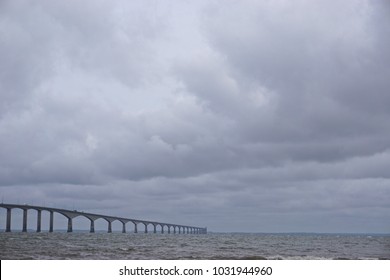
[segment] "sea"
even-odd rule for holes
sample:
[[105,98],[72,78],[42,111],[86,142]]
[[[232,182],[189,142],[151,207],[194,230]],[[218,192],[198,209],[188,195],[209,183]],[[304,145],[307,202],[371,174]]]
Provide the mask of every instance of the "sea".
[[176,260],[270,260],[310,260],[323,259],[342,260],[346,259],[355,260],[390,260],[390,235],[368,234],[325,234],[303,233],[214,233],[200,234],[122,233],[116,232],[112,233],[100,232],[93,233],[81,232],[68,233],[64,232],[40,232],[1,232],[0,237],[0,260],[20,260],[24,259],[45,260]]

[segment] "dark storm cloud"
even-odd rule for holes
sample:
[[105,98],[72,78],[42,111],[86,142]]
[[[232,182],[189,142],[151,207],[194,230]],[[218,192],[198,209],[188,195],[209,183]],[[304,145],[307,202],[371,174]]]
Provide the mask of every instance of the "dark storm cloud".
[[389,191],[390,96],[388,92],[390,71],[389,30],[389,7],[386,1],[371,2],[362,0],[337,2],[300,0],[293,3],[282,1],[225,1],[160,4],[154,1],[87,1],[43,2],[2,1],[0,11],[0,176],[1,194],[5,200],[52,204],[59,207],[74,207],[115,214],[185,223],[189,219],[199,225],[208,225],[215,230],[272,231],[389,231]]

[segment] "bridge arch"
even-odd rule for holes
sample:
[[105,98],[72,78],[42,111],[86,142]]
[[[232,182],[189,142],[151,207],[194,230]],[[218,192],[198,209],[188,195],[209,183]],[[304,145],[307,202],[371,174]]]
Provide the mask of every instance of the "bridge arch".
[[133,232],[136,233],[138,233],[138,226],[139,222],[133,220],[129,221],[133,224],[134,228]]
[[74,218],[81,215],[78,212],[74,211],[68,211],[58,210],[53,212],[56,213],[63,215],[67,220],[67,232],[73,232],[73,218]]
[[26,221],[26,230],[29,231],[37,231],[37,224],[38,214],[38,210],[34,209],[26,209],[27,211],[27,216],[28,214]]
[[88,216],[84,215],[79,215],[72,218],[72,227],[73,231],[91,231],[90,227],[91,223],[91,219]]
[[49,213],[50,217],[50,221],[51,227],[49,224],[49,231],[55,232],[58,231],[62,231],[67,230],[68,222],[68,218],[60,213],[55,211],[53,211]]
[[[102,217],[94,217],[90,219],[92,219],[95,221],[91,222],[90,228],[91,228],[93,224],[94,232],[105,232],[105,234],[108,230],[108,224],[107,220],[106,220]],[[91,229],[90,230],[91,232]]]
[[164,233],[164,227],[167,225],[160,223],[158,224],[160,228],[160,233]]
[[[116,219],[112,221],[112,232],[123,232],[123,222],[121,221],[122,220]],[[125,232],[126,230],[126,224],[125,226]]]
[[23,209],[19,207],[15,207],[11,208],[7,208],[6,210],[8,215],[9,212],[11,214],[10,225],[9,223],[7,227],[6,225],[6,231],[18,231],[18,232],[23,230]]
[[157,225],[159,224],[155,223],[152,223],[153,229],[153,233],[157,233]]
[[39,215],[39,210],[35,210],[37,211],[37,222],[36,231],[39,232],[49,232],[50,230],[50,212],[46,210],[40,210],[40,218]]
[[153,225],[149,222],[142,221],[141,223],[144,225],[144,233],[149,233],[149,227],[148,229],[149,225]]

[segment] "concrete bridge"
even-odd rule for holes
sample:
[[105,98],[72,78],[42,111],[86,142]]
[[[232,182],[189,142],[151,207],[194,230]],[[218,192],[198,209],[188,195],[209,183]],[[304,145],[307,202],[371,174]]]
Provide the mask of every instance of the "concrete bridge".
[[22,231],[27,233],[27,228],[28,210],[33,210],[37,211],[37,223],[36,232],[41,232],[41,221],[42,211],[48,211],[50,214],[50,221],[49,232],[53,232],[54,218],[54,213],[58,213],[64,216],[68,219],[68,225],[67,232],[73,232],[72,224],[73,218],[80,216],[84,217],[90,221],[90,231],[91,233],[95,232],[94,224],[97,219],[102,219],[108,222],[108,233],[112,233],[112,222],[117,221],[122,222],[122,232],[126,233],[126,223],[132,223],[134,226],[134,233],[138,233],[138,225],[144,225],[144,232],[148,234],[148,225],[153,225],[153,232],[156,233],[158,225],[161,229],[161,233],[168,232],[166,233],[191,234],[207,234],[207,228],[196,227],[192,226],[165,223],[127,218],[82,212],[75,210],[71,210],[47,207],[29,205],[25,204],[21,205],[17,204],[9,204],[1,203],[0,207],[7,209],[6,226],[6,232],[11,232],[11,221],[12,209],[17,208],[23,210],[23,224]]

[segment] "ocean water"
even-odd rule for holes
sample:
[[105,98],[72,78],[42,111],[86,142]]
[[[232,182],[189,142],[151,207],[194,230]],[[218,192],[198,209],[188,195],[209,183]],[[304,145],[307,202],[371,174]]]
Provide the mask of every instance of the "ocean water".
[[24,233],[20,232],[13,232],[9,233],[0,233],[0,259],[60,259],[86,260],[109,259],[119,260],[136,259],[146,260],[173,259],[292,259],[302,259],[306,260],[319,259],[390,259],[390,235],[304,234],[277,234],[227,233],[189,234],[180,234],[109,233],[93,233],[75,232],[71,233],[59,232],[50,233],[46,232],[39,233],[31,232]]

